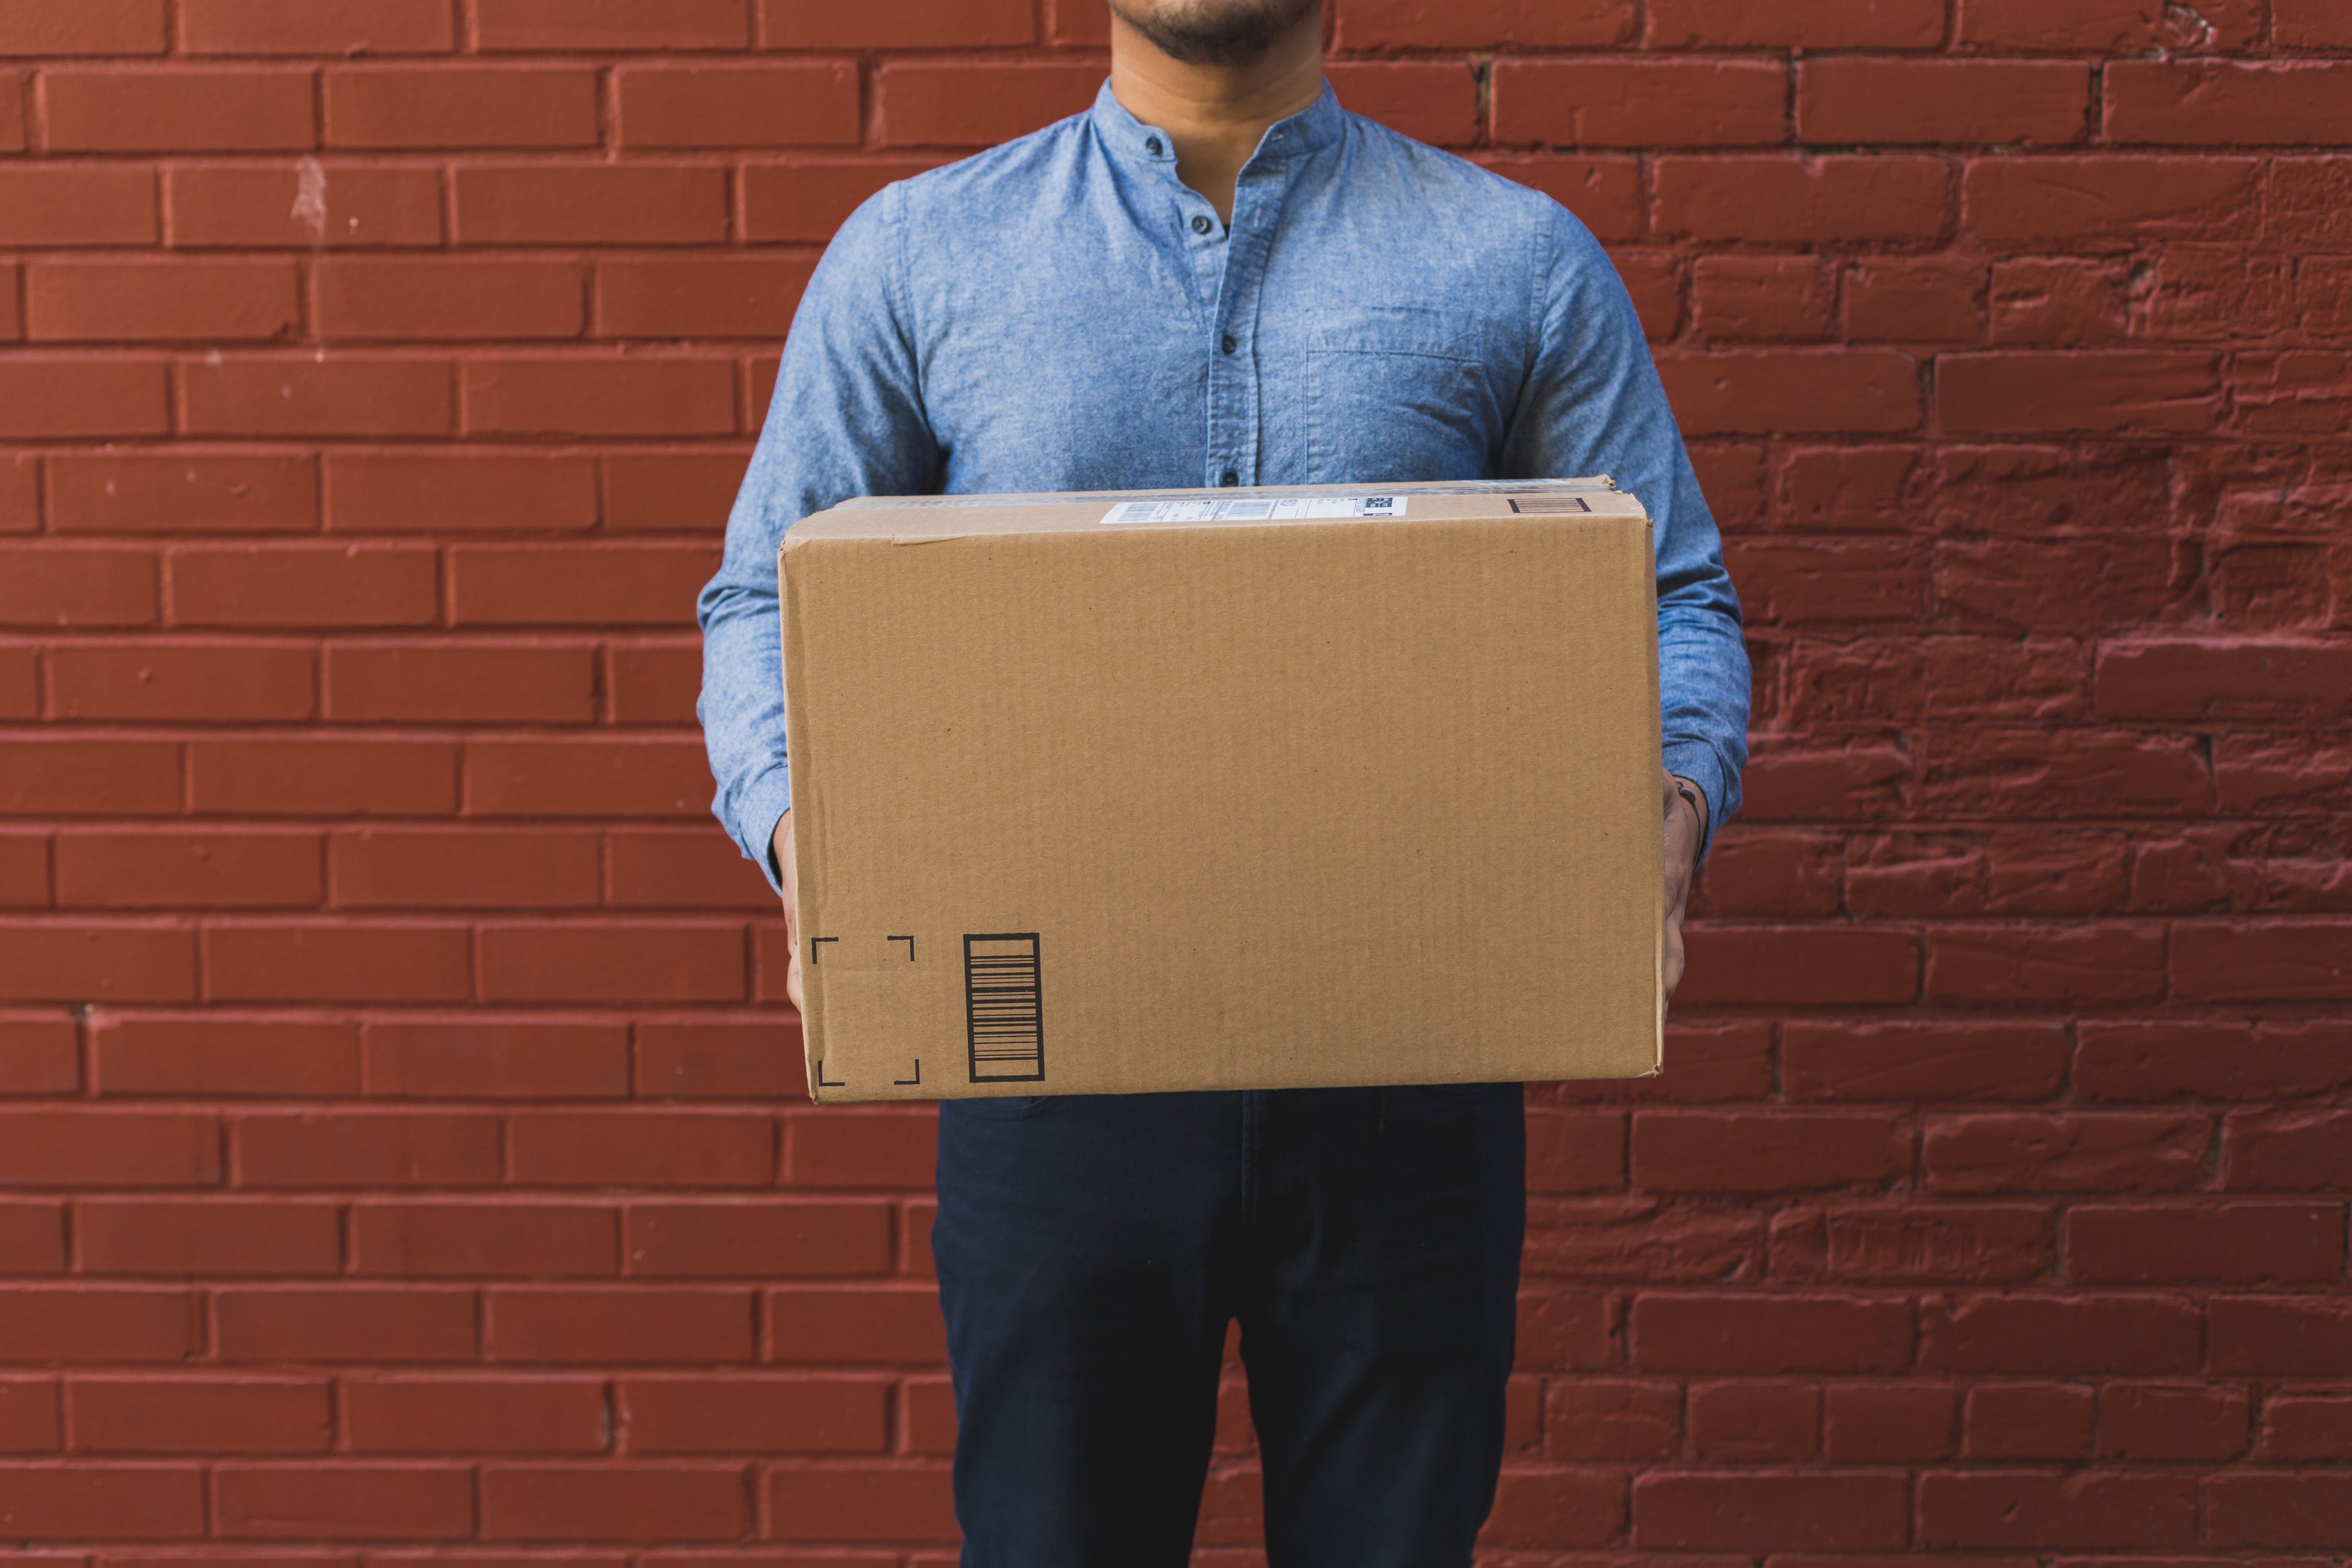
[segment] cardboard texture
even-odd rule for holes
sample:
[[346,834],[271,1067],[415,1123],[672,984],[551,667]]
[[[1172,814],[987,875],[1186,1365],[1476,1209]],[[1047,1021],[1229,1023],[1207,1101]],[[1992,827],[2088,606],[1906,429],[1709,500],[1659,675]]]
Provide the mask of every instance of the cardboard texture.
[[1605,479],[1507,484],[859,500],[793,527],[779,559],[811,1092],[819,1102],[1632,1076],[1660,1063],[1662,846],[1654,561],[1645,514]]

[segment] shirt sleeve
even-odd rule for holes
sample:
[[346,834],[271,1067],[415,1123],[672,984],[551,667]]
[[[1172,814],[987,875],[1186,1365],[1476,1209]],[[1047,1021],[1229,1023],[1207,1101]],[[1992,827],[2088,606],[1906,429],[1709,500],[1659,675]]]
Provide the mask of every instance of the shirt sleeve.
[[891,186],[860,206],[829,246],[795,313],[767,416],[729,521],[722,564],[698,599],[698,618],[704,635],[704,671],[698,708],[717,789],[713,810],[745,853],[780,887],[770,849],[775,827],[792,802],[782,696],[777,553],[785,531],[802,518],[856,496],[920,494],[933,487],[940,457],[922,406],[918,350],[910,324],[903,260],[904,187]]
[[1607,474],[1642,502],[1652,518],[1656,559],[1664,759],[1669,771],[1698,784],[1708,800],[1708,837],[1738,809],[1750,699],[1750,671],[1737,595],[1723,561],[1718,530],[1698,485],[1630,298],[1608,257],[1583,225],[1554,204],[1538,255],[1542,263],[1531,369],[1506,443],[1502,474],[1507,477],[1561,477]]

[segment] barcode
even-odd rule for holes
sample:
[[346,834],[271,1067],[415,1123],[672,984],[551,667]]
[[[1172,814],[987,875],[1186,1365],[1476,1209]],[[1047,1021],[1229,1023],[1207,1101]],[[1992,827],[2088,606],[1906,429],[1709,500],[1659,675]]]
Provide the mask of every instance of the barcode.
[[970,1075],[972,1082],[1040,1081],[1044,1079],[1039,936],[1031,933],[964,936]]

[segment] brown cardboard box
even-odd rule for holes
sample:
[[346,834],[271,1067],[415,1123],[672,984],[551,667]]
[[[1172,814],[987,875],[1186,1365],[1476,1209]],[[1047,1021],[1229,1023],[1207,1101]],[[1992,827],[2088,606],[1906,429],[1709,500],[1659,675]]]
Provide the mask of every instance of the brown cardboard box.
[[859,500],[793,527],[779,557],[811,1091],[819,1101],[1631,1076],[1656,1071],[1660,1046],[1661,768],[1654,550],[1640,505],[1605,481]]

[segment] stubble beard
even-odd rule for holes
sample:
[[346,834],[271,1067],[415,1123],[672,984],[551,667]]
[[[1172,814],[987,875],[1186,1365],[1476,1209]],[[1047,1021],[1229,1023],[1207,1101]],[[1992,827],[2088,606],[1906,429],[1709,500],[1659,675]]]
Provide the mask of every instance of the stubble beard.
[[1190,66],[1239,68],[1255,65],[1278,42],[1318,9],[1322,0],[1108,0],[1111,11],[1172,59]]

